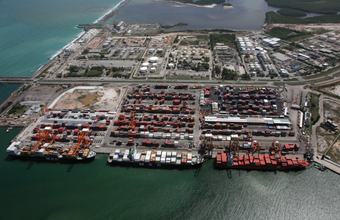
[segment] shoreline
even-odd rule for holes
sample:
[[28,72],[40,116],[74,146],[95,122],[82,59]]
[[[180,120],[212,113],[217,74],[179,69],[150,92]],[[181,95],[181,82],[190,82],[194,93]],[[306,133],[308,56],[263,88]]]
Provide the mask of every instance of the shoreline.
[[[87,32],[88,31],[83,30],[78,34],[77,34],[75,38],[53,54],[53,55],[48,58],[49,60],[48,62],[40,66],[34,73],[31,77],[34,79],[35,78],[38,76],[55,61],[55,59],[61,52],[70,47],[77,41],[83,37]],[[116,14],[121,7],[123,7],[128,4],[131,0],[121,0],[121,1],[109,10],[108,11],[93,22],[91,23],[96,24],[103,24],[114,15]]]
[[[176,3],[176,4],[183,5],[188,5],[197,7],[202,8],[213,8],[217,6],[217,4],[203,5],[199,5],[190,3],[186,3],[180,2],[173,0],[167,0],[164,2]],[[161,0],[152,0],[154,1],[163,2],[165,1]],[[175,5],[174,7],[176,7]]]

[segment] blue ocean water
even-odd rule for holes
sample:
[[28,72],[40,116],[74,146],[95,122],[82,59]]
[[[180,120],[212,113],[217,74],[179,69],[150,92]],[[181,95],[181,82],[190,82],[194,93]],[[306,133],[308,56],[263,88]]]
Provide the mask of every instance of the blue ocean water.
[[0,0],[0,76],[31,76],[41,65],[45,64],[52,55],[75,38],[81,31],[74,27],[80,23],[92,23],[120,2],[117,0]]

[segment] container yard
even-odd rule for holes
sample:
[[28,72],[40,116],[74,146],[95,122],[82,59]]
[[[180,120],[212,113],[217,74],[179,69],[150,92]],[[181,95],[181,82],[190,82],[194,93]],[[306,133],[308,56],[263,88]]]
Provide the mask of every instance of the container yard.
[[206,153],[216,157],[216,151],[226,149],[233,147],[241,154],[248,154],[257,152],[263,154],[268,153],[272,147],[275,140],[279,146],[282,155],[294,155],[303,158],[305,151],[300,149],[300,141],[297,134],[295,125],[291,121],[288,114],[288,109],[281,98],[281,94],[277,89],[271,88],[239,87],[224,85],[219,86],[205,87],[200,91],[200,134],[200,148]]
[[82,110],[48,109],[43,107],[40,114],[31,125],[27,127],[7,150],[8,155],[33,157],[49,160],[75,159],[80,160],[86,159],[89,154],[102,153],[110,154],[109,160],[114,161],[116,157],[114,151],[125,164],[124,155],[128,158],[128,164],[144,164],[140,160],[143,156],[154,155],[155,163],[147,163],[147,166],[161,166],[162,162],[156,152],[178,152],[170,160],[170,164],[164,162],[164,167],[173,163],[181,166],[187,163],[179,163],[182,154],[195,155],[195,160],[190,161],[195,164],[203,158],[216,157],[218,152],[228,152],[231,148],[240,156],[257,153],[261,155],[271,154],[275,145],[275,152],[280,151],[280,155],[304,158],[305,146],[299,139],[297,130],[299,126],[289,118],[290,107],[282,101],[279,89],[254,87],[236,87],[227,85],[211,86],[199,85],[137,84],[126,85],[124,92],[113,106],[106,105],[108,110]]
[[188,149],[195,148],[195,145],[198,141],[198,136],[195,137],[195,130],[199,131],[199,125],[198,121],[199,115],[197,98],[199,90],[189,90],[187,85],[175,85],[171,86],[165,85],[161,85],[147,86],[139,85],[136,87],[131,87],[122,103],[120,110],[113,124],[110,143],[114,146],[140,146],[152,148],[179,148]]
[[54,161],[60,161],[64,160],[69,161],[86,161],[94,158],[96,154],[92,149],[103,144],[105,135],[107,134],[107,128],[112,122],[114,115],[115,114],[108,111],[72,110],[54,110],[43,108],[40,116],[17,137],[17,141],[13,142],[7,149],[8,155],[16,157],[22,157],[30,159],[34,159]]

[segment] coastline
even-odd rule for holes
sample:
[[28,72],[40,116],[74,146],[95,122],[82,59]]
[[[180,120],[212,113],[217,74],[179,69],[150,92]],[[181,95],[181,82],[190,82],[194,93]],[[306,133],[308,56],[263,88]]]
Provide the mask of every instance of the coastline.
[[[36,78],[38,76],[55,61],[55,60],[62,51],[70,47],[72,47],[72,45],[84,36],[87,32],[88,31],[82,30],[73,40],[57,51],[51,56],[47,59],[49,59],[49,61],[38,68],[32,76],[32,78]],[[108,11],[93,22],[93,24],[103,24],[114,15],[117,13],[119,8],[123,7],[128,4],[131,0],[121,0],[120,2],[113,7],[108,10]]]
[[[172,0],[168,0],[170,1],[166,1],[166,2],[175,3],[181,5],[188,5],[197,7],[202,8],[215,8],[213,7],[217,6],[217,4],[205,5],[198,5],[190,3],[185,3]],[[164,2],[163,0],[152,0],[155,1]],[[175,5],[174,7],[176,7]]]

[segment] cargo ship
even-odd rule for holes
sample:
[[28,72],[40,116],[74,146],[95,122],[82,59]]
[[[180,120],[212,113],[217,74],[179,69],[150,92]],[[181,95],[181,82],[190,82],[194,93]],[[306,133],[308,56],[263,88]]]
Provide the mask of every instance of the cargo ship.
[[250,170],[296,170],[303,169],[310,164],[306,161],[297,157],[293,158],[286,156],[277,157],[273,155],[268,154],[256,156],[250,155],[246,155],[235,157],[231,154],[223,152],[218,152],[216,157],[215,164],[215,168],[237,169]]
[[19,142],[14,142],[6,149],[7,155],[14,158],[23,159],[34,160],[53,161],[57,161],[80,162],[86,162],[94,160],[97,153],[87,148],[85,149],[77,149],[77,150],[73,147],[69,146],[65,146],[61,144],[57,145],[58,144],[49,144],[47,143],[43,145],[38,149],[32,151],[32,147],[25,147],[22,143],[18,141]]
[[160,168],[193,168],[198,166],[202,164],[204,160],[200,155],[195,155],[189,152],[163,151],[164,150],[144,151],[138,152],[135,148],[127,150],[122,150],[118,149],[113,153],[109,154],[108,161],[109,164],[125,166],[149,167]]

